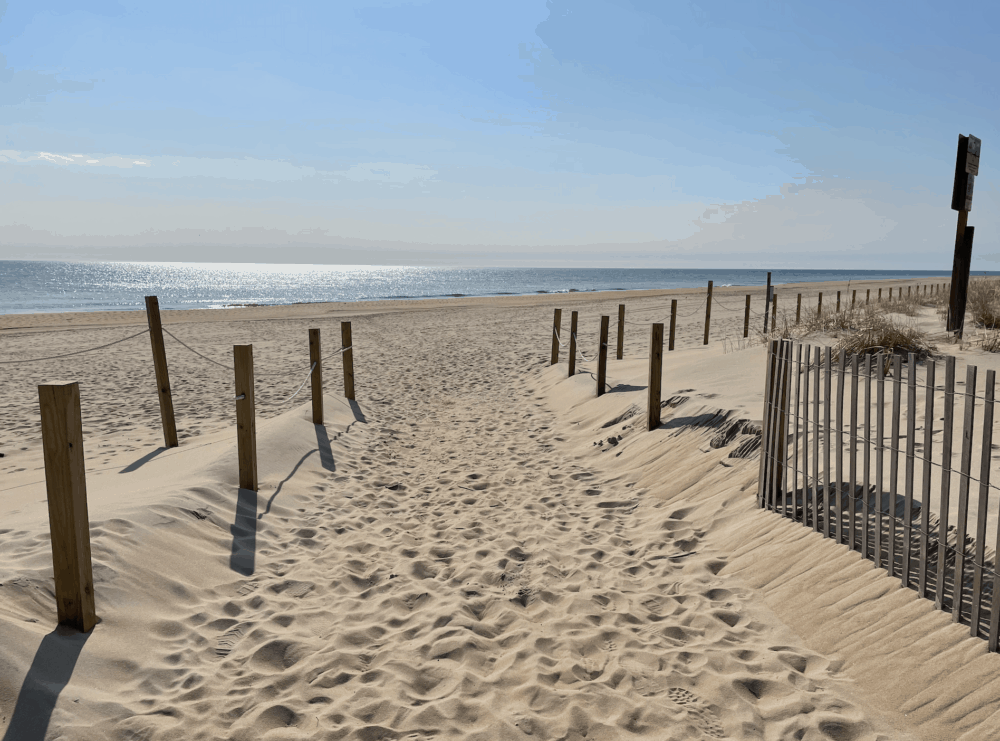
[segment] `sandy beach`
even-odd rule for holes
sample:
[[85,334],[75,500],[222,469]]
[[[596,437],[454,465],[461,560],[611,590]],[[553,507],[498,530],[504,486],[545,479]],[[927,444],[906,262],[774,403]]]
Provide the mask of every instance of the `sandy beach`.
[[[764,345],[742,342],[744,296],[752,293],[755,325],[764,306],[761,288],[716,287],[709,345],[703,346],[705,290],[619,292],[163,312],[167,353],[181,446],[164,450],[148,334],[99,351],[39,362],[25,362],[115,342],[146,329],[144,312],[0,315],[0,361],[0,400],[0,731],[3,741],[229,739],[726,739],[867,741],[905,739],[983,740],[1000,738],[1000,654],[855,552],[756,505],[758,454],[731,455],[754,437],[752,430],[712,446],[724,423],[763,418]],[[88,635],[57,629],[37,385],[80,382],[98,626]],[[597,350],[600,315],[610,315],[612,346],[619,303],[626,303],[625,359],[608,361],[609,393],[597,398],[591,361],[568,379],[565,350],[556,366],[549,365],[553,308],[580,312],[579,347],[589,358]],[[238,489],[232,359],[235,344],[254,344],[260,492]],[[308,374],[308,328],[322,329],[325,355],[337,349],[342,321],[352,321],[357,400],[344,400],[340,357],[324,363],[325,425],[311,422],[309,388],[289,399]],[[678,299],[677,348],[664,356],[662,425],[644,429],[650,322],[669,322],[671,299]],[[929,308],[914,320],[959,368],[1000,369],[1000,356],[947,341],[940,318]],[[791,308],[798,291],[811,308],[822,289],[826,308],[848,284],[779,285],[779,308]],[[851,283],[858,292],[915,282]]]

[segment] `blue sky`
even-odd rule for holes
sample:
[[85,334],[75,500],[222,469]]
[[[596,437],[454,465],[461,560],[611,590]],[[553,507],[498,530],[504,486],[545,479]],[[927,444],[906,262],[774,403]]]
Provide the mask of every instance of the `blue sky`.
[[596,264],[665,267],[883,267],[950,268],[957,214],[949,209],[957,135],[973,133],[984,141],[971,223],[977,227],[973,269],[998,269],[1000,188],[992,166],[997,127],[1000,15],[994,4],[973,2],[952,10],[944,3],[639,2],[626,0],[455,2],[152,2],[6,2],[0,31],[0,257],[60,254],[160,259],[166,244],[212,259],[245,259],[248,248],[263,259],[338,262],[349,248],[353,261],[446,260],[483,264]]

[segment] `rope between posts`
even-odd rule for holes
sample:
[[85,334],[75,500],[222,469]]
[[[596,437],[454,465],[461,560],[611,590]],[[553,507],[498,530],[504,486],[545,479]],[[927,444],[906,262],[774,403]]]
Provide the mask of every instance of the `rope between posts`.
[[278,403],[284,404],[292,400],[299,394],[306,384],[311,378],[314,371],[318,364],[318,361],[313,363],[305,379],[296,391],[290,396],[286,399]]
[[207,361],[225,369],[227,372],[233,370],[228,366],[204,355],[191,347],[171,333],[166,327],[162,327],[162,331],[171,337],[188,350],[198,356]]
[[343,347],[336,351],[324,357],[323,360],[326,360],[340,354],[342,354],[348,350],[352,349],[353,345],[349,346]]
[[[582,359],[586,362],[592,362],[596,359],[596,355],[588,358],[577,345],[577,349]],[[575,333],[573,333],[572,336],[574,340],[578,341],[577,337]]]
[[567,346],[563,342],[559,336],[559,332],[557,331],[555,327],[553,327],[553,333],[556,338],[558,343],[560,347],[564,348]]
[[121,343],[139,336],[148,332],[148,328],[135,334],[104,345],[61,355],[30,359],[26,360],[16,360],[0,361],[0,364],[12,364],[38,362],[47,360],[64,358],[91,352],[107,348]]

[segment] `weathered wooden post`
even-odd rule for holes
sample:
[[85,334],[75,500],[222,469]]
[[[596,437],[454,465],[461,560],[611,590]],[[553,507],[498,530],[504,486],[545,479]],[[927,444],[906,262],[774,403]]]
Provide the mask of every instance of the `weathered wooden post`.
[[968,215],[971,210],[975,178],[978,174],[981,149],[981,140],[971,135],[967,137],[959,135],[957,156],[951,208],[958,211],[958,218],[949,304],[946,329],[950,332],[957,332],[960,338],[963,332],[969,274],[971,263],[972,235],[966,233],[973,228],[968,227]]
[[870,295],[871,289],[866,289],[866,296],[865,303],[867,306],[870,302]]
[[77,382],[58,385],[42,385],[38,387],[41,421],[43,450],[58,621],[85,633],[90,632],[97,622],[93,584],[90,538],[79,387]]
[[772,289],[771,310],[771,321],[772,331],[777,331],[777,319],[776,315],[777,307],[777,295],[776,290]]
[[164,443],[165,447],[175,447],[179,445],[175,421],[163,335],[158,303],[158,298],[154,296],[146,296],[145,301],[154,366]]
[[796,326],[800,324],[801,311],[802,295],[803,294],[799,293],[797,295],[796,322]]
[[765,301],[764,322],[763,332],[766,335],[768,331],[768,318],[770,306],[771,294],[771,272],[767,272],[767,276]]
[[617,349],[616,358],[620,360],[623,359],[625,324],[625,304],[619,304],[618,317]]
[[747,339],[748,335],[750,314],[751,295],[747,293],[745,304],[745,313],[744,320],[743,337]]
[[856,297],[857,291],[856,289],[852,289],[851,307],[852,311],[855,307],[856,303]]
[[674,349],[677,305],[677,300],[675,299],[671,301],[671,315],[670,319],[669,342],[668,350],[673,351]]
[[578,323],[578,311],[571,311],[571,329],[569,341],[570,342],[568,364],[568,377],[572,377],[575,373],[577,340],[576,336]]
[[877,302],[880,303],[882,302],[882,288],[878,288],[878,293]]
[[654,323],[651,327],[651,335],[649,357],[649,367],[647,413],[647,430],[652,430],[660,426],[663,342],[663,323]]
[[888,299],[890,303],[892,302],[893,298],[893,287],[889,287]]
[[258,491],[257,459],[255,423],[255,408],[253,354],[252,345],[235,345],[234,350],[234,364],[237,422],[238,459],[239,463],[239,488]]
[[342,359],[344,376],[345,398],[351,400],[355,400],[355,381],[353,361],[352,338],[352,330],[350,321],[341,321],[342,337],[342,348],[348,348],[342,351]]
[[313,420],[313,424],[323,424],[324,418],[322,380],[321,339],[320,329],[309,329],[309,347],[311,374],[311,389]]
[[821,316],[822,310],[822,298],[823,296],[822,292],[819,292],[818,296],[818,300],[817,317]]
[[705,321],[703,345],[707,345],[709,340],[711,309],[713,289],[713,281],[708,281],[707,296]]
[[597,387],[597,396],[602,396],[605,392],[607,369],[608,341],[609,337],[609,316],[601,316],[599,349],[598,350]]
[[839,313],[840,311],[841,297],[841,291],[837,290],[837,296],[835,313]]
[[551,360],[550,365],[554,365],[558,363],[559,356],[560,340],[559,334],[561,330],[561,308],[554,309],[553,328],[553,333],[551,345]]

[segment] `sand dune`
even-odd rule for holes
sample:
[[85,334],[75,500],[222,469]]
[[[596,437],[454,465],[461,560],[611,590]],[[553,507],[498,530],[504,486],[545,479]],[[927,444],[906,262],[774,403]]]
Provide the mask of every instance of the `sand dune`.
[[[164,313],[167,326],[186,342],[225,365],[231,345],[253,342],[258,376],[260,492],[237,488],[231,374],[167,341],[182,445],[162,451],[148,342],[144,336],[115,346],[114,352],[4,368],[0,425],[0,730],[10,739],[523,739],[817,739],[994,738],[1000,656],[847,549],[754,506],[757,465],[751,432],[709,445],[729,421],[760,419],[763,355],[760,347],[725,353],[721,343],[700,347],[701,322],[680,323],[679,349],[665,362],[663,426],[651,433],[642,429],[648,320],[668,317],[670,293],[630,296],[625,360],[610,363],[611,393],[596,399],[590,363],[568,380],[565,365],[547,366],[552,306],[581,311],[581,345],[591,353],[601,313],[615,314],[619,295],[539,297]],[[97,604],[101,622],[88,637],[56,630],[35,385],[60,379],[81,381]],[[2,318],[2,355],[23,358],[110,342],[142,328],[140,314]],[[306,328],[319,325],[331,350],[342,318],[353,321],[358,402],[342,399],[338,359],[329,361],[325,376],[327,424],[311,424],[307,395],[282,404],[308,370]],[[715,336],[742,335],[742,289],[731,289],[732,312],[712,308]],[[699,295],[680,293],[684,311],[698,312]]]

